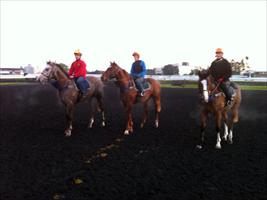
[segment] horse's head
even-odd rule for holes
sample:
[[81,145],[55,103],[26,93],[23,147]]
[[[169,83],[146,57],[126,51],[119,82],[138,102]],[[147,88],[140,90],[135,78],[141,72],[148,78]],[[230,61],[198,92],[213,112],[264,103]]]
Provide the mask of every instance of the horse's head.
[[53,79],[58,80],[69,80],[69,78],[68,74],[65,70],[61,65],[55,62],[48,61],[47,63],[47,67],[43,70],[37,79],[39,81],[43,84],[46,84],[49,80]]
[[201,70],[203,71],[199,71],[198,74],[199,78],[198,83],[199,92],[202,96],[205,102],[208,103],[209,101],[209,93],[211,85],[211,83],[209,75],[207,70]]
[[104,82],[114,78],[116,78],[117,80],[120,69],[120,67],[114,62],[110,62],[110,65],[104,73],[102,74],[101,78],[102,82],[103,80]]
[[41,82],[43,84],[45,84],[50,80],[55,78],[55,67],[56,63],[49,61],[47,62],[47,66],[41,73],[37,78],[37,80]]

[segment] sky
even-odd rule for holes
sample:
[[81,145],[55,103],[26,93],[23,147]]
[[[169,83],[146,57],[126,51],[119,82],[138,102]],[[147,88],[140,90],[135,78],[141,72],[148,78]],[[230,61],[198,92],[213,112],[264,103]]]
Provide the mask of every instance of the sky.
[[122,67],[129,71],[133,60],[132,54],[135,50],[140,53],[148,68],[162,67],[167,64],[187,62],[194,66],[208,67],[215,57],[215,49],[219,47],[224,50],[224,57],[229,60],[234,59],[239,61],[248,55],[251,68],[258,71],[267,71],[266,45],[266,15],[267,5],[266,1],[145,1],[44,1],[11,1],[4,0],[0,1],[1,9],[1,48],[0,67],[17,67],[31,64],[41,69],[45,67],[48,60],[69,65],[74,61],[73,51],[80,49],[83,54],[82,59],[86,62],[88,71],[105,70],[109,65],[110,61],[115,61]]

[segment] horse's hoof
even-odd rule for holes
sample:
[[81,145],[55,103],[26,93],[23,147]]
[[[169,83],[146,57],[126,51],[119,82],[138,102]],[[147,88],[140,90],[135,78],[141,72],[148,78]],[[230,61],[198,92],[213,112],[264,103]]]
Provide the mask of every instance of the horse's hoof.
[[157,120],[155,120],[155,128],[158,128],[159,126],[159,121]]
[[101,127],[105,127],[106,125],[104,121],[103,121],[101,125],[103,126]]
[[65,136],[68,137],[72,136],[71,135],[71,130],[66,130],[65,132]]
[[124,133],[124,135],[129,135],[129,131],[127,130],[125,130]]
[[232,140],[228,140],[228,144],[233,144],[233,141]]
[[218,143],[215,147],[215,149],[221,149],[221,145],[218,145]]
[[196,145],[196,149],[202,149],[203,148],[202,145]]
[[92,128],[94,123],[94,120],[92,118],[88,126],[88,128]]
[[140,128],[144,128],[144,124],[142,123],[141,122]]

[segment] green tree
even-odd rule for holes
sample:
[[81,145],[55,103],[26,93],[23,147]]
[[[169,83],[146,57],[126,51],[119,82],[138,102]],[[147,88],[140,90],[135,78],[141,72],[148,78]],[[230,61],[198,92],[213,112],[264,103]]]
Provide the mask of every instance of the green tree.
[[164,75],[174,75],[178,74],[179,71],[177,66],[170,64],[166,65],[165,65],[162,70]]
[[241,59],[240,63],[239,61],[235,61],[233,58],[230,63],[232,67],[232,70],[233,74],[240,74],[241,71],[242,73],[242,71],[250,69],[250,66],[248,64],[249,57],[247,56],[246,55],[244,59]]
[[60,66],[64,69],[66,69],[64,70],[68,72],[69,70],[69,66],[67,66],[67,65],[63,63],[59,63]]

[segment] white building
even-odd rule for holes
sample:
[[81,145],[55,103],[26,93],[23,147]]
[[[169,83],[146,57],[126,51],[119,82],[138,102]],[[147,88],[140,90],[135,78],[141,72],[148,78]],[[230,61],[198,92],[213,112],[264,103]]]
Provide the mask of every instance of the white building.
[[163,73],[162,68],[154,68],[155,74],[158,75],[162,75]]
[[29,64],[23,68],[24,70],[24,74],[34,74],[34,67],[30,64]]

